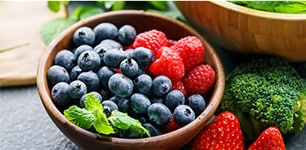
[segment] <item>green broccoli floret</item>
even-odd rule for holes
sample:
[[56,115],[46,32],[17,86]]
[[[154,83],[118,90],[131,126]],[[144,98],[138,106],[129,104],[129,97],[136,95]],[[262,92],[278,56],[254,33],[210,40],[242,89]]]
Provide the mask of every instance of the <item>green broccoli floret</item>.
[[255,140],[261,132],[267,127],[273,125],[278,127],[283,134],[292,133],[302,130],[306,122],[306,80],[300,77],[298,73],[293,66],[292,66],[286,61],[277,57],[267,57],[263,58],[260,58],[240,65],[235,68],[226,79],[226,84],[224,94],[218,110],[220,112],[227,110],[236,114],[241,124],[246,140]]

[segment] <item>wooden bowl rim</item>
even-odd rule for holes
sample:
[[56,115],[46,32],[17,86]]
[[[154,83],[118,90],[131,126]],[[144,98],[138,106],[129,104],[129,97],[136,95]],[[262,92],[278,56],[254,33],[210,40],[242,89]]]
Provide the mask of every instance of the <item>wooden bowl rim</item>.
[[[214,49],[197,31],[185,24],[177,20],[161,15],[162,14],[151,13],[139,10],[120,10],[122,11],[105,12],[101,14],[83,20],[71,26],[54,39],[47,48],[43,54],[39,63],[37,71],[37,86],[41,101],[48,114],[52,120],[55,119],[63,125],[73,130],[78,133],[88,137],[92,140],[99,140],[100,143],[106,142],[114,144],[132,144],[143,143],[151,140],[156,142],[164,140],[171,136],[175,136],[184,134],[190,127],[195,125],[204,127],[206,125],[200,121],[206,119],[207,121],[213,115],[217,108],[221,100],[224,91],[225,81],[225,76],[223,66],[221,61],[217,53]],[[135,139],[119,138],[115,137],[111,137],[111,140],[103,140],[96,134],[81,128],[68,121],[64,116],[57,108],[51,100],[50,91],[48,87],[47,78],[47,72],[44,71],[48,68],[47,61],[48,57],[56,46],[58,42],[62,40],[67,33],[71,30],[76,30],[76,28],[83,25],[92,20],[99,19],[103,18],[107,16],[118,15],[129,15],[127,14],[140,15],[144,15],[150,17],[156,17],[166,21],[173,22],[179,26],[182,26],[192,33],[194,33],[200,38],[201,38],[207,48],[212,50],[210,53],[211,60],[215,63],[216,77],[216,84],[214,87],[214,92],[211,96],[209,105],[206,108],[194,121],[175,131],[152,137]],[[196,125],[196,124],[200,122],[200,124]]]
[[213,0],[211,1],[207,1],[209,2],[224,8],[227,9],[247,15],[254,16],[262,18],[277,20],[296,21],[306,21],[306,14],[295,14],[279,13],[264,11],[254,9],[242,6],[229,2],[225,0]]

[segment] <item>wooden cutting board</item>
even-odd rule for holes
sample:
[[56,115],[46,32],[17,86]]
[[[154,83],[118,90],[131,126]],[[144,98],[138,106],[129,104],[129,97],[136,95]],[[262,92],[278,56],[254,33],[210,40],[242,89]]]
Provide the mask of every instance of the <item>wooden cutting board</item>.
[[40,26],[44,23],[50,20],[56,16],[56,14],[47,9],[47,1],[0,1],[0,11],[1,9],[0,18],[0,49],[5,49],[10,47],[21,46],[15,49],[3,52],[0,52],[0,87],[12,86],[27,85],[36,84],[36,72],[39,61],[42,54],[46,47],[43,43],[40,37]]

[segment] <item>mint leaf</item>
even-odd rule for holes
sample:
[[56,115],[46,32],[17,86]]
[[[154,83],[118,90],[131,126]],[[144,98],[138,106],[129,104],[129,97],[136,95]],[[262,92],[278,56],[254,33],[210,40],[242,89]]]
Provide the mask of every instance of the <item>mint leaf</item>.
[[92,113],[92,112],[82,108],[77,107],[79,106],[73,105],[68,108],[69,109],[64,110],[64,115],[69,121],[78,126],[84,129],[89,129],[94,123],[95,117]]
[[92,6],[81,6],[83,7],[79,7],[75,8],[71,16],[69,17],[76,20],[81,20],[89,17],[95,15],[102,13],[103,13],[103,10],[101,8]]
[[43,41],[46,45],[50,44],[51,41],[64,30],[68,27],[75,23],[76,23],[76,21],[71,19],[63,18],[58,18],[51,20],[43,24],[40,29],[40,34]]
[[95,120],[93,125],[95,129],[97,132],[102,134],[107,135],[114,133],[114,129],[113,128],[110,124],[108,120],[106,115],[101,111],[100,111],[96,113],[94,113],[94,114],[96,118],[96,120]]
[[47,5],[50,10],[54,12],[59,12],[61,3],[60,1],[48,1]]
[[103,134],[108,135],[114,133],[114,129],[113,128],[110,124],[106,115],[106,114],[103,113],[103,107],[101,103],[100,104],[100,100],[95,97],[94,94],[90,93],[91,94],[86,94],[86,100],[84,101],[85,109],[92,112],[96,119],[95,120],[93,124],[93,125],[97,132]]
[[124,113],[117,110],[113,110],[110,117],[108,119],[113,126],[122,130],[128,130],[130,129],[137,132],[137,133],[141,135],[146,134],[148,136],[150,136],[150,134],[148,130],[142,126],[141,122],[140,121],[133,118],[127,115],[129,114],[125,113]]
[[88,93],[90,94],[86,94],[86,100],[84,101],[85,109],[93,112],[94,113],[100,112],[100,110],[103,114],[103,108],[101,102],[100,104],[100,100],[95,97],[93,93]]

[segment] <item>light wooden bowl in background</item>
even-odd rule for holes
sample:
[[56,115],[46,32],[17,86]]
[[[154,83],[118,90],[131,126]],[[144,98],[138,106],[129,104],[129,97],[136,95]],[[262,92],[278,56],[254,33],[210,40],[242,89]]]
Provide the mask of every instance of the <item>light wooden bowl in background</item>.
[[197,29],[204,33],[207,37],[217,44],[226,49],[231,51],[245,53],[268,54],[280,56],[290,61],[306,61],[306,14],[285,14],[261,11],[241,6],[225,1],[217,1],[174,1],[177,7],[191,24]]
[[[195,30],[180,22],[161,15],[149,13],[142,11],[115,11],[101,14],[82,21],[77,23],[66,30],[53,41],[48,47],[44,53],[38,66],[37,85],[41,100],[48,114],[55,124],[66,136],[83,149],[88,149],[92,150],[97,149],[112,149],[117,150],[122,149],[129,150],[149,150],[178,149],[186,144],[194,138],[206,124],[215,112],[222,98],[225,84],[225,78],[223,66],[218,55],[210,44],[199,34]],[[203,42],[205,46],[205,61],[215,69],[216,73],[216,81],[211,95],[207,101],[207,107],[194,121],[179,129],[169,133],[149,138],[130,139],[120,138],[115,138],[103,139],[96,134],[78,127],[67,120],[54,104],[50,95],[50,87],[48,84],[47,75],[47,71],[52,64],[55,56],[57,52],[63,49],[69,48],[74,31],[78,28],[84,26],[88,26],[93,27],[98,24],[105,21],[111,22],[118,26],[129,24],[134,26],[138,33],[144,31],[151,29],[156,29],[165,32],[168,38],[176,40],[189,35],[193,35],[199,37]]]

